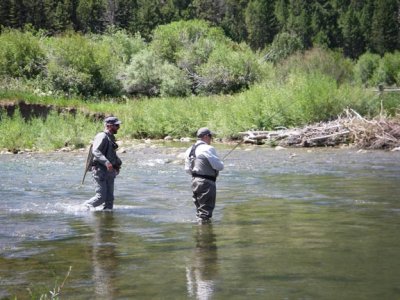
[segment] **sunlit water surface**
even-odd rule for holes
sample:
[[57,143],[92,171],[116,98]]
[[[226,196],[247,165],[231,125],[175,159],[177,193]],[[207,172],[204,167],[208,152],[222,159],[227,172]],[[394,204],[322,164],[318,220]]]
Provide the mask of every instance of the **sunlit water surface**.
[[[60,299],[400,299],[400,201],[400,153],[379,151],[362,152],[334,149],[288,149],[281,151],[260,147],[244,147],[231,153],[218,180],[217,206],[212,224],[198,225],[195,220],[190,188],[190,179],[183,171],[182,160],[178,157],[188,145],[157,147],[143,144],[120,155],[125,163],[116,184],[114,212],[86,211],[81,204],[93,195],[93,184],[89,174],[84,185],[80,185],[86,153],[67,153],[0,155],[0,210],[0,298],[36,299],[62,286]],[[228,154],[229,148],[217,145],[220,155]]]

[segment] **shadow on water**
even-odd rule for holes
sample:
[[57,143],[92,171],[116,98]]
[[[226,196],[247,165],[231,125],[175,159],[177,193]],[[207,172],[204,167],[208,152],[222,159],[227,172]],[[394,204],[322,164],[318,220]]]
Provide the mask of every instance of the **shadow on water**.
[[[114,212],[86,211],[81,204],[93,195],[93,186],[88,176],[85,186],[80,184],[86,154],[68,153],[0,155],[0,163],[4,176],[0,184],[0,298],[39,298],[61,283],[71,265],[72,271],[62,290],[62,299],[248,299],[396,299],[400,297],[398,282],[400,275],[399,231],[400,204],[399,200],[400,154],[381,151],[362,153],[350,150],[326,149],[308,151],[301,149],[277,151],[260,147],[242,147],[231,154],[217,183],[217,205],[212,224],[199,225],[195,222],[194,207],[191,200],[190,179],[183,171],[182,161],[178,157],[186,148],[154,147],[150,145],[130,150],[122,156],[124,168],[116,181],[116,203]],[[218,148],[222,156],[228,152],[228,148]]]

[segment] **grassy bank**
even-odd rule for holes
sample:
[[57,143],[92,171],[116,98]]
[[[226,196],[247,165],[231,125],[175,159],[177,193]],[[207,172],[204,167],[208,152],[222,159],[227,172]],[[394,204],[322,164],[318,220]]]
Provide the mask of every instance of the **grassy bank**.
[[[381,100],[376,92],[345,84],[337,86],[336,81],[322,74],[302,74],[297,76],[292,75],[285,83],[270,82],[257,85],[247,91],[234,95],[215,96],[209,97],[163,98],[145,99],[139,100],[126,98],[113,101],[92,101],[76,99],[66,99],[35,95],[31,93],[6,90],[0,92],[1,99],[11,101],[24,100],[31,103],[39,103],[65,107],[76,107],[81,111],[118,116],[124,123],[118,135],[118,139],[163,138],[168,135],[176,138],[189,136],[193,137],[198,127],[207,126],[218,132],[220,138],[236,138],[239,131],[272,129],[278,126],[293,127],[334,118],[349,106],[366,117],[380,113],[382,99],[385,111],[393,114],[398,106],[397,95],[384,95]],[[51,113],[45,118],[36,118],[25,121],[18,112],[9,118],[4,111],[1,115],[0,138],[0,148],[12,149],[34,149],[53,150],[68,146],[73,148],[82,147],[89,144],[95,133],[102,129],[102,122],[86,118],[82,112],[76,115]]]

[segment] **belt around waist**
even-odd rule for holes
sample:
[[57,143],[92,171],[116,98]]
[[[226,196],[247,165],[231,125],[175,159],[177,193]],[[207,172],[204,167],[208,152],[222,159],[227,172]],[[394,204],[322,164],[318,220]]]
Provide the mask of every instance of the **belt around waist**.
[[193,172],[192,177],[201,178],[207,179],[212,181],[214,182],[216,181],[216,177],[207,175],[202,175],[194,173]]

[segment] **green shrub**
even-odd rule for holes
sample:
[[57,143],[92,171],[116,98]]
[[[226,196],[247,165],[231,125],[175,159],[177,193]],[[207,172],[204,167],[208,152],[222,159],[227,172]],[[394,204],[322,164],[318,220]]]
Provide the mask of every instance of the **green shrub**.
[[214,46],[214,43],[224,43],[230,40],[223,33],[222,29],[215,27],[211,27],[205,20],[191,20],[189,21],[183,21],[173,22],[167,25],[163,25],[159,26],[154,30],[152,42],[150,44],[151,49],[161,58],[168,61],[179,65],[179,62],[182,57],[187,57],[187,53],[195,51],[196,53],[196,60],[205,61],[212,50]]
[[354,73],[355,79],[356,81],[366,85],[370,85],[371,84],[371,80],[376,69],[378,68],[380,60],[380,56],[377,54],[373,54],[369,52],[367,52],[360,56],[354,68]]
[[128,64],[131,60],[132,56],[138,53],[147,47],[146,43],[139,33],[138,33],[133,36],[129,34],[124,30],[117,29],[113,27],[109,27],[105,34],[101,35],[93,35],[91,38],[99,43],[108,45],[113,56],[117,58],[118,61],[124,64]]
[[52,87],[56,90],[60,90],[67,93],[71,93],[86,96],[101,94],[106,95],[118,95],[121,89],[121,82],[116,78],[121,64],[118,56],[113,51],[111,44],[77,34],[73,33],[61,37],[49,38],[47,43],[50,60],[48,70],[48,79]]
[[52,89],[56,91],[61,91],[65,92],[69,95],[73,95],[77,94],[88,95],[94,92],[95,88],[91,78],[90,74],[78,71],[78,70],[69,66],[60,67],[55,61],[51,61],[48,66],[48,79],[50,82]]
[[190,95],[191,91],[190,86],[191,88],[191,82],[188,78],[186,72],[173,65],[168,63],[163,63],[161,70],[161,76],[160,95],[163,97],[185,97]]
[[260,79],[261,71],[259,62],[254,54],[249,47],[243,44],[239,45],[231,46],[220,44],[214,50],[211,54],[207,62],[198,68],[198,75],[195,79],[196,92],[203,94],[210,94],[229,93],[236,92],[248,87],[255,82]]
[[387,85],[391,85],[395,84],[400,85],[399,77],[400,71],[400,52],[398,51],[392,53],[386,53],[380,61],[379,65],[375,71],[372,80],[373,84],[377,85],[383,83]]
[[1,32],[0,39],[0,76],[7,77],[19,77],[32,78],[40,74],[44,69],[46,62],[46,57],[44,51],[40,45],[40,38],[29,31],[24,32],[17,30],[9,29],[5,29]]
[[302,42],[300,37],[295,34],[283,32],[276,35],[271,45],[268,49],[268,54],[264,57],[269,61],[276,63],[286,58],[295,53],[304,49],[304,46]]
[[152,51],[144,50],[133,57],[130,64],[126,68],[121,76],[124,88],[127,93],[137,95],[158,96],[160,93],[161,78],[160,69],[164,62],[156,55]]
[[328,76],[334,79],[339,84],[346,82],[351,81],[352,77],[353,64],[351,60],[344,57],[340,52],[336,52],[320,48],[314,48],[303,53],[297,53],[291,56],[279,65],[277,65],[277,73],[278,79],[284,79],[292,73],[320,73]]
[[135,95],[156,96],[187,96],[190,92],[190,82],[186,76],[185,72],[174,65],[162,60],[161,58],[152,51],[147,49],[142,51],[133,57],[131,62],[125,69],[121,76],[124,88],[127,93]]

